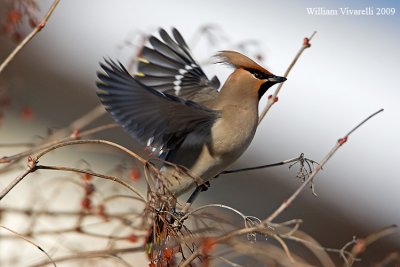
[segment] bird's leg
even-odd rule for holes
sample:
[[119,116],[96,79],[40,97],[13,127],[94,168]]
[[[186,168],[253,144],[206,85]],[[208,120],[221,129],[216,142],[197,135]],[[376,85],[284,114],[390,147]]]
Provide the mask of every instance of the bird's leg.
[[196,188],[190,196],[186,203],[180,212],[178,212],[174,211],[173,221],[174,225],[172,226],[180,228],[182,225],[183,221],[180,220],[180,218],[184,217],[191,206],[194,202],[197,197],[198,197],[199,193],[204,191],[208,190],[210,184],[208,181],[196,187]]

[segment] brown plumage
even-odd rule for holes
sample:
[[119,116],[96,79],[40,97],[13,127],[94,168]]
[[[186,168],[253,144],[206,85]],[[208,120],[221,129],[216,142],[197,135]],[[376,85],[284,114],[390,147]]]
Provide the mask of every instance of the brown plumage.
[[271,75],[273,75],[273,74],[249,58],[245,56],[238,52],[224,50],[226,51],[221,51],[215,56],[220,60],[216,62],[219,63],[223,63],[231,65],[236,68],[249,69],[255,69],[261,72]]

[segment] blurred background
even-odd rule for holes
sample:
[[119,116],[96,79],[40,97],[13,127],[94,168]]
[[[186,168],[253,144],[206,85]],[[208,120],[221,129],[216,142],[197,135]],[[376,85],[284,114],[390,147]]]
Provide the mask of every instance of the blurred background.
[[[199,61],[206,64],[206,70],[210,77],[216,73],[222,82],[231,71],[225,66],[207,64],[216,50],[240,49],[278,75],[282,75],[302,44],[303,38],[317,31],[310,49],[306,50],[288,77],[279,98],[262,123],[251,146],[232,168],[246,167],[278,162],[303,154],[316,161],[320,161],[339,138],[367,116],[381,108],[386,110],[358,130],[328,163],[314,181],[318,197],[313,196],[310,189],[304,190],[294,204],[276,220],[281,221],[297,218],[303,219],[302,229],[328,247],[340,248],[354,237],[362,237],[385,226],[400,223],[400,179],[397,168],[400,145],[400,95],[398,85],[400,5],[398,1],[260,1],[196,1],[143,1],[67,0],[60,3],[44,29],[21,52],[0,76],[1,96],[10,100],[10,105],[2,106],[0,122],[0,143],[37,142],[51,129],[63,128],[99,104],[95,91],[96,70],[105,56],[129,65],[137,50],[142,34],[154,34],[160,26],[168,30],[172,27],[177,27],[193,48],[193,53]],[[230,206],[248,215],[265,218],[285,200],[302,182],[296,178],[297,168],[280,167],[223,176],[212,182],[210,189],[201,195],[199,204],[218,203]],[[113,167],[113,162],[123,158],[118,153],[91,148],[65,151],[60,157],[71,157],[71,162],[96,158],[97,166],[92,163],[91,168],[106,171]],[[364,263],[375,262],[400,248],[400,236],[398,232],[371,245],[363,257]],[[338,9],[347,7],[351,9],[380,8],[396,8],[395,15],[309,15],[307,8]],[[96,136],[116,142],[137,151],[144,149],[120,129],[113,129]],[[0,62],[16,47],[16,36],[4,33],[0,37]],[[1,206],[29,202],[19,189],[2,200]],[[1,20],[5,21],[10,1],[1,0],[0,7]],[[39,19],[45,14],[52,1],[38,1],[40,6]],[[0,186],[4,187],[17,172],[0,176]],[[0,147],[2,156],[21,151],[15,148]],[[24,36],[30,31],[28,26],[21,25],[20,32]],[[111,122],[110,117],[105,114],[98,123]],[[30,185],[24,181],[19,188]],[[265,104],[265,99],[260,104],[260,110]],[[65,198],[74,199],[73,193]],[[57,155],[50,160],[57,162]]]

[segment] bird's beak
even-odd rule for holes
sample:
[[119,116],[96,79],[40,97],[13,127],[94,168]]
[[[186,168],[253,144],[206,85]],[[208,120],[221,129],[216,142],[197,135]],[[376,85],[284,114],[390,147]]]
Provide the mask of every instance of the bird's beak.
[[285,81],[288,80],[284,77],[278,76],[271,76],[270,78],[269,76],[267,80],[270,82],[276,83],[280,83]]

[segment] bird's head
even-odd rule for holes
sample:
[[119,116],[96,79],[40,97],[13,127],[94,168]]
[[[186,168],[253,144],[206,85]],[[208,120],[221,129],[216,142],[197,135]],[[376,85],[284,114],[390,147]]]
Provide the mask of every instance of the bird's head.
[[[222,63],[230,65],[235,68],[235,71],[231,74],[226,83],[227,87],[235,87],[227,90],[235,89],[239,90],[243,93],[250,94],[256,94],[259,100],[263,96],[268,89],[275,84],[280,83],[286,81],[286,77],[277,76],[273,74],[246,56],[238,52],[232,51],[222,51],[217,54],[218,63]],[[242,91],[246,90],[247,92]]]

